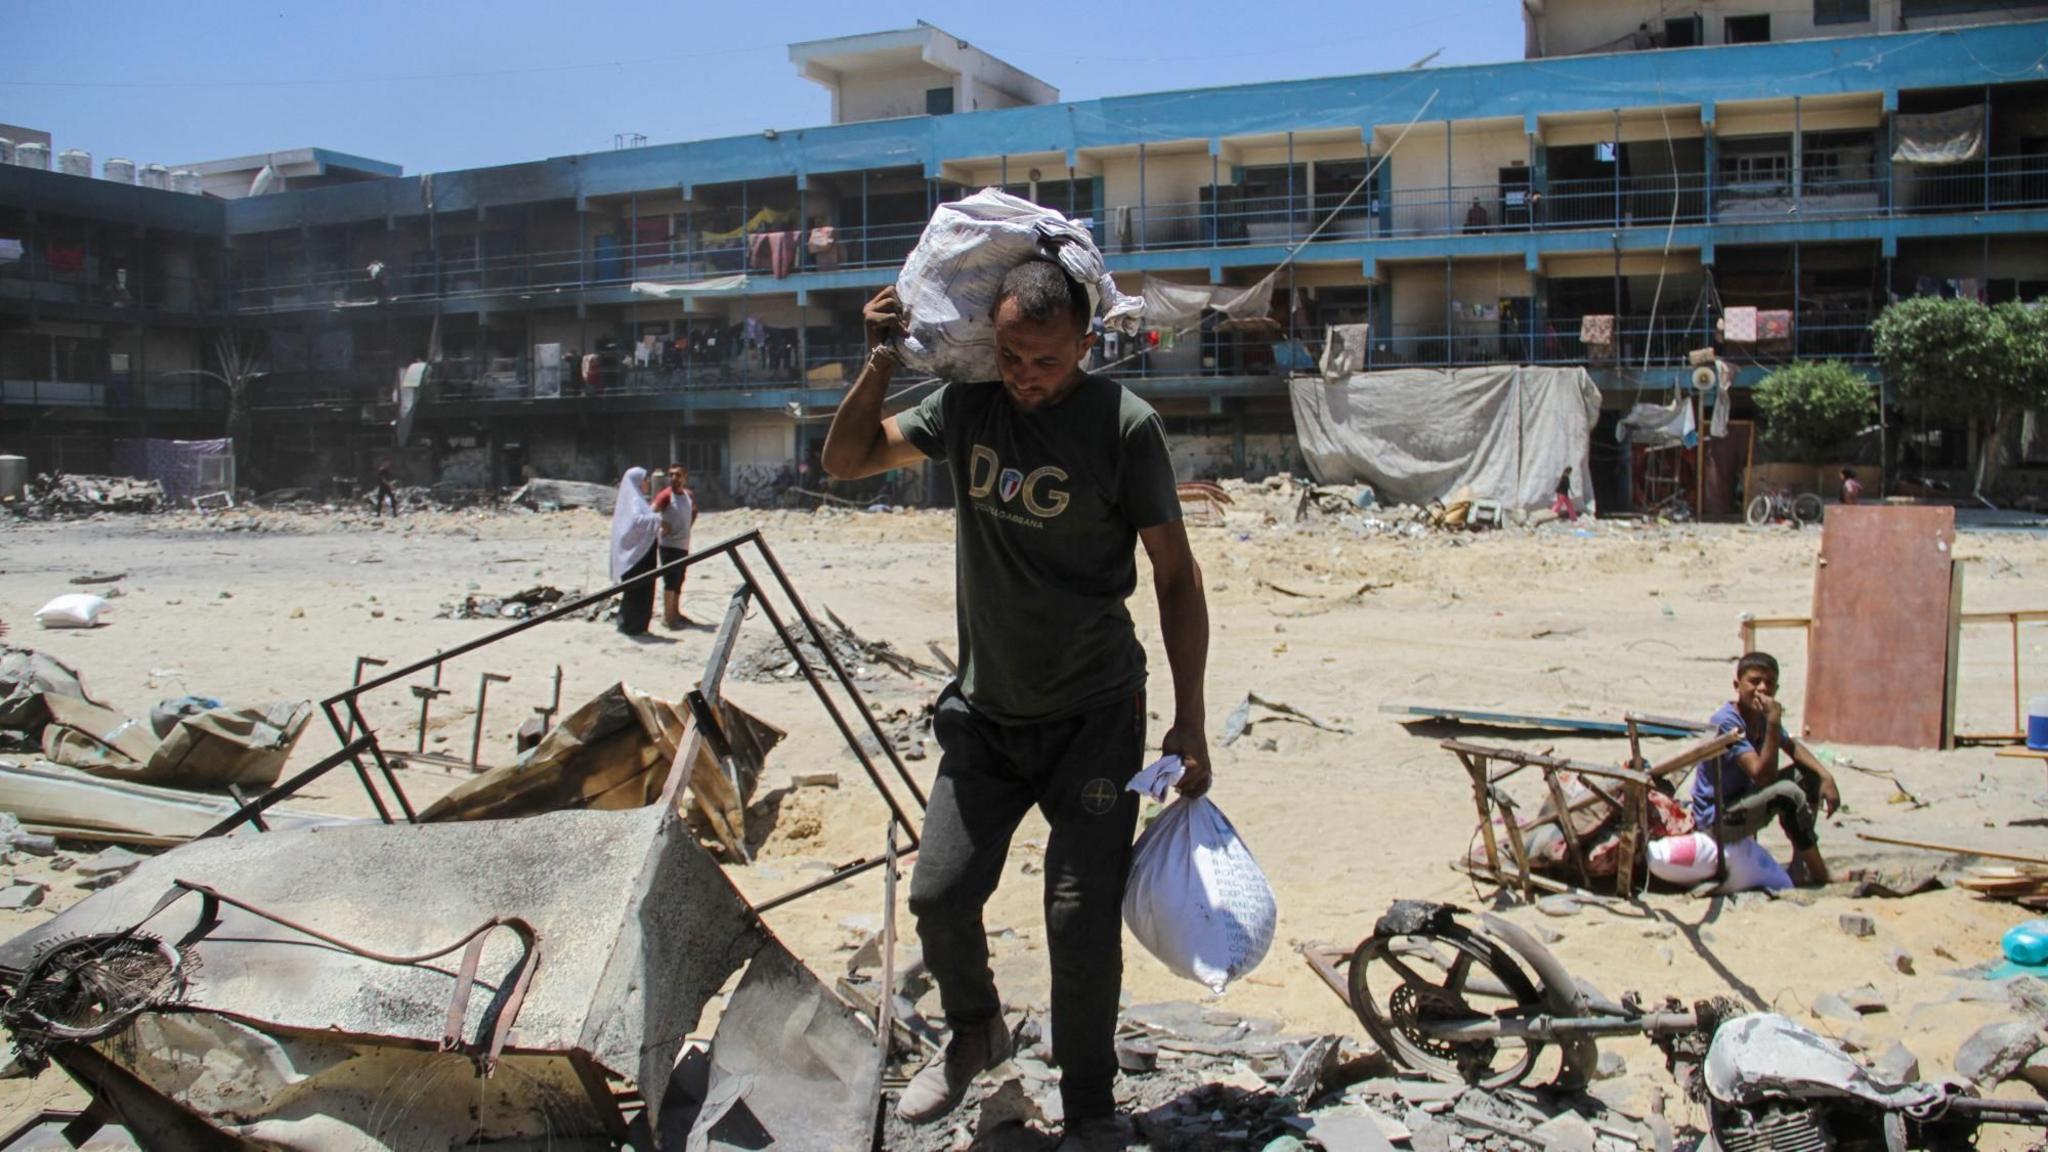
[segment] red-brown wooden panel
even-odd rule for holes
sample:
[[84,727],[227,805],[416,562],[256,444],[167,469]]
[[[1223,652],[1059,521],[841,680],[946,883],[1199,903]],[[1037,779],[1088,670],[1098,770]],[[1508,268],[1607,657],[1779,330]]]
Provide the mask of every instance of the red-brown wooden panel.
[[1813,626],[1809,648],[1804,732],[1812,740],[1931,749],[1942,747],[1949,657],[1954,509],[1946,507],[1841,506],[1828,508],[1814,583]]

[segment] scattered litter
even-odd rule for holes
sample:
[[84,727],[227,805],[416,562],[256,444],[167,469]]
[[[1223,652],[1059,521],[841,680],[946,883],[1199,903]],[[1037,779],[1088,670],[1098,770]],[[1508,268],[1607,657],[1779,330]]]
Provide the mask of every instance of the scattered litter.
[[[1273,721],[1287,721],[1301,723],[1320,730],[1341,734],[1353,734],[1350,727],[1321,719],[1283,702],[1267,699],[1256,693],[1247,693],[1225,718],[1220,742],[1222,746],[1229,746],[1248,733],[1257,723]],[[1255,706],[1274,714],[1254,717],[1251,712]]]
[[104,573],[96,573],[77,576],[70,579],[69,584],[78,585],[112,584],[126,578],[126,572],[108,574]]

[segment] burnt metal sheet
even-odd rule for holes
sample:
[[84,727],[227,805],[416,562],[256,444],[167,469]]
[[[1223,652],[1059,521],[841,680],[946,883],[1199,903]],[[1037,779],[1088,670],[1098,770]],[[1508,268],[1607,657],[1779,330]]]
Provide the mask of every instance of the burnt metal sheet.
[[[46,942],[74,935],[120,931],[144,922],[152,933],[178,940],[200,925],[201,899],[189,895],[151,919],[151,911],[178,880],[202,884],[369,950],[406,955],[443,947],[490,917],[519,917],[533,926],[540,938],[538,966],[506,1047],[507,1054],[583,1052],[614,1076],[636,1081],[655,1114],[679,1045],[712,997],[769,937],[741,896],[665,804],[630,811],[553,813],[516,820],[432,825],[370,825],[197,840],[147,862],[124,880],[0,947],[0,967],[20,972]],[[190,946],[199,960],[182,1007],[233,1018],[269,1033],[298,1033],[433,1049],[444,1032],[456,978],[456,957],[408,968],[379,963],[310,939],[272,921],[222,906],[219,923]],[[487,1033],[489,1014],[524,951],[512,932],[500,930],[484,948],[461,1031],[472,1047]]]

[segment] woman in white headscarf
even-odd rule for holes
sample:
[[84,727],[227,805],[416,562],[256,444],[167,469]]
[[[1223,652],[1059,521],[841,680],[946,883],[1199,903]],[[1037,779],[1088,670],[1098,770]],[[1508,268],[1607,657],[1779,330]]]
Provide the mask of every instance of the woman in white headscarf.
[[639,636],[647,632],[651,620],[656,582],[652,574],[656,561],[661,520],[650,504],[645,493],[647,473],[643,467],[631,467],[624,473],[616,499],[611,529],[610,574],[613,583],[621,583],[643,575],[623,591],[618,627],[620,632],[630,636]]

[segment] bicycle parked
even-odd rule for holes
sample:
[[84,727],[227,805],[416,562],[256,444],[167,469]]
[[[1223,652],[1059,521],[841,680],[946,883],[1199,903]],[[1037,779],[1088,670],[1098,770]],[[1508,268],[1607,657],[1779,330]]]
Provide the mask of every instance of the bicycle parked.
[[1786,489],[1780,488],[1758,494],[1747,503],[1745,519],[1750,526],[1761,526],[1771,523],[1789,521],[1799,527],[1820,523],[1824,513],[1823,501],[1817,494],[1801,493],[1795,496]]

